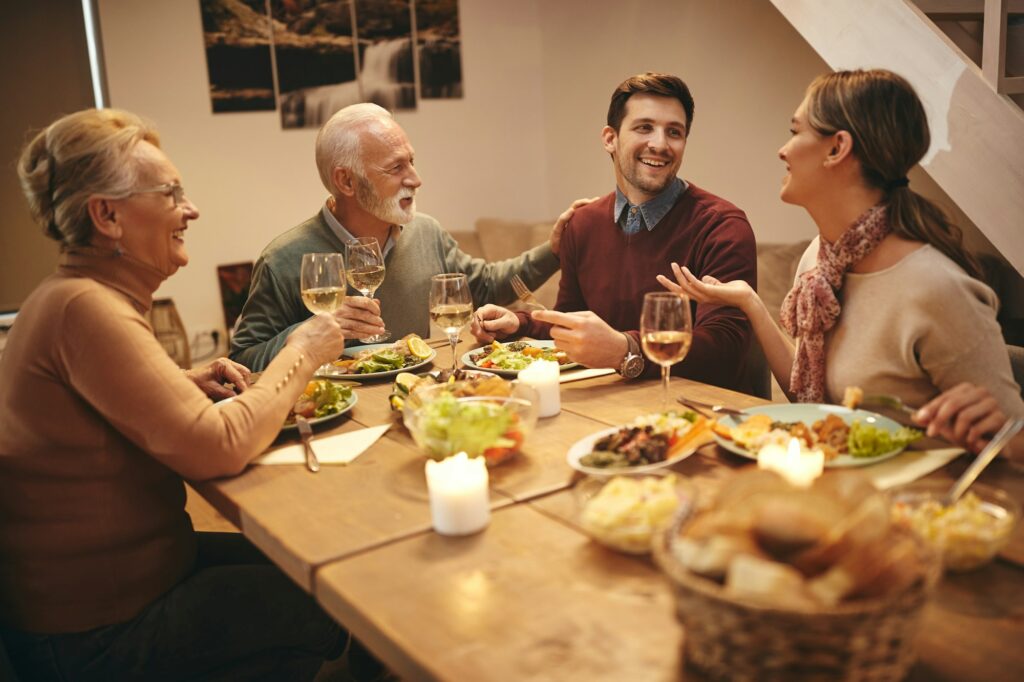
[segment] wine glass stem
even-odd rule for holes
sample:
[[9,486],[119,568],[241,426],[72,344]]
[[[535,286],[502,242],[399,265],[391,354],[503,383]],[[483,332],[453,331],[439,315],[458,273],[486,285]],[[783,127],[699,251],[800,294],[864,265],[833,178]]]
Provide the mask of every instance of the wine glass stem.
[[670,365],[663,365],[661,368],[663,389],[662,412],[667,412],[669,404],[669,391],[670,369]]
[[458,331],[453,333],[449,333],[449,341],[451,345],[452,355],[452,368],[453,372],[457,369],[456,354],[456,347],[459,339],[459,335]]

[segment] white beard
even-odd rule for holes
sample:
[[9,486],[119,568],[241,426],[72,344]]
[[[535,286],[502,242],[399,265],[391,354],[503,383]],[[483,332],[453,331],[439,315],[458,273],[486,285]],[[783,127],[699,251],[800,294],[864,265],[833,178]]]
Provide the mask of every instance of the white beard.
[[[391,224],[404,225],[409,223],[415,218],[415,189],[405,188],[392,197],[385,199],[378,195],[367,179],[356,175],[356,198],[363,209],[381,221]],[[411,197],[413,201],[407,210],[403,208],[400,201]]]

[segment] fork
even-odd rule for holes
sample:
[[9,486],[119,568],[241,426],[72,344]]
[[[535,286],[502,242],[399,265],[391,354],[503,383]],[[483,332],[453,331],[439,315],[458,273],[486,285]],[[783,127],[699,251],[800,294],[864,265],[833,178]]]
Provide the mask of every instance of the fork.
[[511,276],[511,283],[518,300],[527,305],[533,306],[540,310],[546,310],[547,308],[537,300],[535,296],[516,273]]
[[296,422],[305,453],[306,459],[306,465],[310,472],[317,473],[320,469],[320,465],[311,445],[312,431],[310,424],[302,415],[296,415]]
[[711,404],[683,397],[679,397],[676,401],[685,406],[701,411],[701,408],[707,409],[716,414],[725,414],[740,419],[746,419],[749,415],[741,411],[718,404]]

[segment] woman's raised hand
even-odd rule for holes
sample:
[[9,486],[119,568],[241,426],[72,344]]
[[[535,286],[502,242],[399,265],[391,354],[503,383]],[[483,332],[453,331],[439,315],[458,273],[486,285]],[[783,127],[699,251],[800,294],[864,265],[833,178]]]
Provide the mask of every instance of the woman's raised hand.
[[671,267],[675,277],[675,281],[663,275],[657,275],[658,282],[668,290],[677,293],[683,293],[699,303],[707,303],[732,306],[745,310],[752,301],[757,299],[757,295],[747,282],[740,280],[724,283],[712,276],[707,275],[699,279],[685,266],[681,267],[673,262]]
[[338,358],[344,350],[345,337],[339,324],[334,315],[327,313],[320,313],[313,316],[295,328],[288,338],[287,345],[296,345],[313,358],[317,366]]

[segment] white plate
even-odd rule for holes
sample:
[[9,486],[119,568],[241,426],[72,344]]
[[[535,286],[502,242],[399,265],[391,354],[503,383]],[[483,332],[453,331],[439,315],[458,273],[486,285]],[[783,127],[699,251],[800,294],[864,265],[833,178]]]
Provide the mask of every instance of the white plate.
[[[437,355],[437,351],[432,349],[430,356],[415,364],[398,369],[372,373],[348,373],[330,363],[323,364],[315,373],[315,377],[364,381],[391,378],[402,372],[413,372],[430,364]],[[342,356],[353,357],[358,353],[367,350],[378,350],[392,347],[394,343],[380,343],[378,344],[368,344],[345,349]]]
[[[493,373],[501,376],[515,378],[521,370],[515,370],[503,369],[496,367],[480,367],[472,361],[471,356],[484,352],[486,348],[482,347],[470,351],[464,354],[461,358],[462,363],[465,367]],[[540,348],[551,348],[555,346],[554,340],[522,340],[528,345]],[[568,363],[559,366],[560,371],[578,367],[579,363]]]
[[[351,410],[358,401],[358,397],[355,391],[352,390],[350,398],[340,411],[320,417],[306,420],[312,425],[320,423],[337,417]],[[239,396],[235,395],[219,401],[214,405],[220,405],[228,403],[236,399]],[[298,426],[293,423],[286,423],[282,425],[282,430],[289,429],[294,429]]]
[[697,450],[699,446],[688,448],[661,462],[632,467],[614,467],[604,468],[592,467],[581,464],[580,459],[593,451],[593,447],[598,440],[604,437],[618,432],[623,426],[609,428],[587,436],[574,443],[567,452],[567,463],[574,469],[591,475],[604,477],[616,475],[622,473],[635,473],[652,471],[670,466],[690,456]]
[[[896,422],[873,412],[858,409],[854,410],[837,405],[802,403],[758,406],[741,410],[746,415],[765,414],[780,422],[803,422],[809,426],[830,414],[834,414],[850,425],[856,419],[893,433],[903,427]],[[838,468],[867,466],[894,457],[906,448],[901,447],[874,457],[854,457],[845,453],[825,462],[825,468]],[[757,456],[734,442],[713,434],[718,445],[738,455],[756,460]],[[742,418],[730,416],[722,419],[726,426],[734,426],[740,423]]]

